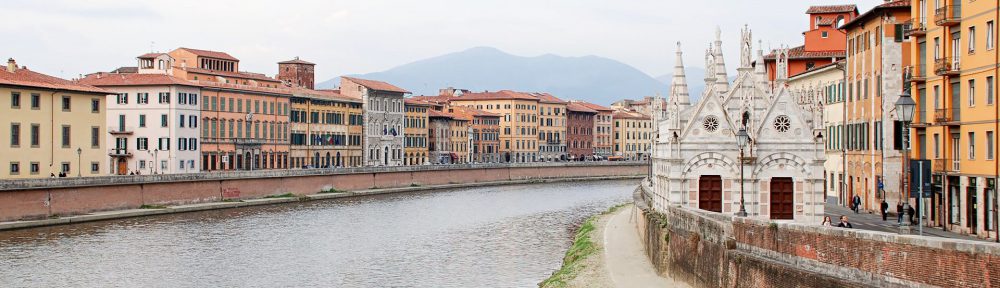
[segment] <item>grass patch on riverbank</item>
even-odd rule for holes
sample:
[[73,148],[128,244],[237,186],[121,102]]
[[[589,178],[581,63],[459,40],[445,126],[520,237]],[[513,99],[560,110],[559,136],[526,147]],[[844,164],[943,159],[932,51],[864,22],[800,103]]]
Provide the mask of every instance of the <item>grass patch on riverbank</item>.
[[168,206],[160,205],[153,205],[145,204],[138,207],[141,209],[166,209],[167,207]]
[[280,198],[292,198],[297,197],[295,194],[291,193],[286,193],[284,194],[280,194],[264,196],[263,198],[265,199]]
[[337,193],[345,193],[346,191],[339,190],[335,188],[329,188],[331,189],[324,190],[319,192],[319,194]]
[[577,272],[582,268],[581,261],[598,251],[591,237],[592,232],[596,229],[595,224],[601,216],[610,214],[627,205],[629,203],[624,203],[616,205],[601,213],[590,217],[582,224],[575,235],[574,240],[563,259],[563,264],[561,268],[553,273],[549,278],[539,283],[539,287],[546,288],[556,288],[567,287],[567,283],[572,279],[576,277]]

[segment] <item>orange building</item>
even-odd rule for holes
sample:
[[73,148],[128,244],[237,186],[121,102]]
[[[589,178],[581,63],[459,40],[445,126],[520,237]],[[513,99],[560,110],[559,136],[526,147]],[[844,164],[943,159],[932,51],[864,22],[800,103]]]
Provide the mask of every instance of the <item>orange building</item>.
[[[828,5],[824,6],[811,6],[806,12],[809,17],[809,27],[803,34],[805,44],[788,49],[788,77],[794,76],[810,70],[830,64],[845,57],[845,50],[847,37],[842,25],[855,19],[858,15],[857,5]],[[776,77],[776,53],[774,51],[764,57],[769,80],[774,81]]]
[[201,171],[232,170],[286,169],[289,165],[289,112],[291,92],[282,85],[280,81],[258,73],[239,72],[239,60],[228,53],[187,48],[179,48],[168,53],[174,60],[173,76],[195,82],[202,87],[201,115],[202,119]]
[[500,115],[468,107],[454,106],[449,108],[452,113],[466,119],[472,119],[470,124],[471,142],[471,148],[469,152],[469,158],[472,163],[499,163],[501,160],[499,149],[500,143],[499,137],[500,133]]

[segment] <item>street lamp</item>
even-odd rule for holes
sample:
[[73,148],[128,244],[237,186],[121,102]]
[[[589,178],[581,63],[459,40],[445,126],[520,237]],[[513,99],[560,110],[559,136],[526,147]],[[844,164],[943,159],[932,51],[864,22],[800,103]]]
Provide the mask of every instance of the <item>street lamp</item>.
[[76,150],[78,157],[78,177],[81,177],[81,162],[82,156],[81,158],[82,150],[79,146],[77,150]]
[[912,120],[916,104],[911,97],[908,89],[906,88],[895,103],[898,121],[903,122],[904,143],[903,164],[902,162],[904,184],[903,188],[900,192],[900,201],[906,200],[903,204],[902,219],[900,226],[901,231],[908,231],[909,227],[909,223],[907,220],[906,214],[909,209],[908,196],[904,197],[904,190],[908,195],[909,183],[908,157],[909,147],[909,125]]
[[747,213],[745,209],[744,188],[744,150],[749,141],[749,136],[745,128],[740,128],[736,134],[736,140],[740,150],[740,155],[739,159],[740,165],[740,209],[736,216],[746,217]]

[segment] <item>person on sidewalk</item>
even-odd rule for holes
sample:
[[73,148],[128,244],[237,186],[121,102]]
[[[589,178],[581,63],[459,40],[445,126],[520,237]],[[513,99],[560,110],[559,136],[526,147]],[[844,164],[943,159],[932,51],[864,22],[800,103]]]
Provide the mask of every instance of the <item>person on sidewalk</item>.
[[837,225],[837,227],[846,228],[853,228],[852,224],[848,221],[848,217],[846,215],[842,215],[840,218],[841,222]]
[[882,199],[880,206],[880,209],[883,221],[886,221],[887,219],[887,214],[889,206],[885,200],[886,199]]
[[859,211],[861,203],[861,198],[857,195],[855,195],[852,200],[853,208],[854,212],[858,215]]
[[913,225],[917,225],[917,223],[914,219],[915,214],[915,210],[913,206],[914,205],[908,205],[908,211],[907,211],[910,223]]
[[897,220],[898,224],[901,224],[903,220],[903,207],[902,203],[897,203],[896,212],[897,210]]
[[833,227],[833,225],[832,220],[830,216],[824,216],[823,220],[822,221],[821,226],[829,227]]

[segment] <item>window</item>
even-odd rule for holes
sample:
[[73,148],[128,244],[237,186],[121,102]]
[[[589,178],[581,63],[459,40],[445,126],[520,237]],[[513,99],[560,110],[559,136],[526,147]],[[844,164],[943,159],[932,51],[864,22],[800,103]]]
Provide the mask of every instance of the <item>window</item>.
[[[119,93],[117,96],[116,103],[121,105],[122,104],[128,104],[128,93]],[[142,102],[141,97],[139,101],[141,104]]]
[[187,93],[178,93],[178,104],[187,104],[188,97]]
[[969,132],[968,135],[968,156],[969,160],[974,160],[975,158],[975,150],[976,152],[975,145],[975,133],[973,132]]
[[144,114],[140,114],[139,117],[139,127],[146,127],[146,115]]
[[994,47],[994,22],[989,20],[986,24],[986,35],[985,39],[986,43],[986,49],[991,51]]
[[940,156],[940,151],[939,149],[940,145],[939,134],[934,134],[933,137],[933,143],[934,159],[941,159]]
[[970,79],[969,81],[968,79],[968,100],[970,108],[975,106],[975,100],[976,96],[975,91],[975,81],[974,79]]
[[159,103],[163,104],[167,104],[170,103],[170,93],[168,92],[160,92],[159,95]]
[[140,104],[148,104],[148,93],[137,93],[137,103]]
[[62,96],[62,102],[61,100],[62,106],[62,110],[67,112],[71,111],[71,101],[69,96]]
[[31,128],[30,135],[30,143],[32,147],[38,147],[40,144],[40,125],[38,124],[32,124],[30,130]]
[[193,93],[189,94],[189,104],[192,105],[197,105],[197,103],[198,95]]
[[993,105],[994,103],[994,91],[995,85],[993,76],[987,76],[986,79],[986,104],[989,105]]
[[38,162],[31,162],[29,166],[30,172],[32,174],[38,174],[40,171],[40,163]]
[[170,149],[170,138],[159,138],[158,147],[159,150],[162,151],[166,151]]
[[975,52],[975,30],[976,32],[975,26],[970,26],[968,30],[968,53],[970,54],[974,54]]
[[179,114],[179,126],[180,128],[184,128],[185,126],[185,115],[181,114],[180,116]]
[[100,128],[95,126],[96,127],[91,127],[91,144],[92,148],[99,148],[100,146]]
[[91,162],[91,172],[92,174],[96,174],[100,170],[100,166],[98,162]]
[[70,137],[71,130],[71,126],[67,125],[63,125],[62,128],[61,143],[63,148],[68,148],[71,146]]
[[11,92],[11,108],[16,109],[20,108],[21,104],[21,97],[20,93],[16,92]]
[[70,173],[70,163],[68,162],[62,162],[61,165],[61,172],[68,174]]
[[16,175],[20,173],[20,163],[18,162],[10,162],[10,174],[12,175]]
[[828,38],[828,33],[827,31],[823,31],[822,33],[821,31],[821,37],[824,38]]
[[[188,149],[191,151],[195,151],[198,149],[197,138],[189,138],[188,141],[188,145],[189,145]],[[193,165],[192,166],[193,168]]]
[[987,131],[986,134],[986,159],[989,160],[993,160],[994,158],[994,132],[992,131]]
[[137,140],[136,147],[137,145],[137,150],[143,151],[148,150],[148,138],[144,137],[138,137]]
[[100,111],[101,104],[100,99],[92,99],[91,108],[92,113],[99,113]]
[[40,107],[40,95],[38,94],[33,94],[35,93],[31,94],[31,108],[34,109],[39,109]]
[[15,148],[20,146],[20,139],[21,135],[20,130],[20,124],[18,123],[12,123],[11,126],[10,139],[10,143],[11,147],[15,147]]
[[168,115],[166,114],[161,114],[161,127],[168,127]]
[[196,116],[192,115],[190,116],[189,117],[189,127],[193,128],[197,128],[198,126],[198,120]]
[[187,138],[178,138],[178,151],[183,151],[187,150]]

